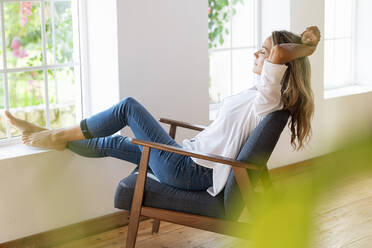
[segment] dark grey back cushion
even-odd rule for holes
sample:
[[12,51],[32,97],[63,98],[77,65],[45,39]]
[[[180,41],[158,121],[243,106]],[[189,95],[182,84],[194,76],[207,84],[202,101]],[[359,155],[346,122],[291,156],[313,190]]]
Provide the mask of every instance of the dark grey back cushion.
[[[263,166],[265,166],[274,149],[281,134],[289,118],[289,112],[284,110],[279,110],[267,115],[253,131],[248,138],[244,146],[242,147],[237,159],[238,160]],[[244,207],[244,204],[242,196],[234,176],[233,170],[231,170],[227,183],[224,190],[224,202],[226,218],[232,220],[237,220],[239,217]],[[250,171],[249,176],[253,185],[256,185],[258,181],[258,173]]]

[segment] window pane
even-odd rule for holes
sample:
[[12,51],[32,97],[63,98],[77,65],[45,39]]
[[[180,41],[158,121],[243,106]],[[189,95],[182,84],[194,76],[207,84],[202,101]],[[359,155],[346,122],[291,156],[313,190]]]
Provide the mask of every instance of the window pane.
[[[44,82],[44,75],[43,71],[30,71],[32,72],[8,73],[10,107],[10,111],[16,116],[20,118],[34,123],[40,126],[46,127],[45,109]],[[12,136],[18,135],[20,134],[16,129],[12,127],[11,132]]]
[[325,39],[335,38],[350,37],[352,34],[352,18],[353,2],[354,0],[325,0]]
[[215,52],[210,54],[209,58],[210,72],[210,83],[209,87],[210,103],[216,103],[221,101],[225,97],[230,95],[231,87],[231,66],[230,51],[221,51],[219,52]]
[[40,14],[40,2],[7,2],[4,6],[5,31],[7,44],[7,58],[8,68],[32,66],[38,66],[42,65],[42,46]]
[[[4,27],[7,64],[8,69],[17,69],[7,73],[8,77],[8,91],[10,112],[17,117],[46,128],[46,100],[50,103],[49,109],[50,125],[53,128],[69,125],[76,123],[76,112],[80,112],[80,106],[81,102],[77,103],[80,98],[80,83],[80,76],[76,76],[74,68],[64,68],[48,70],[48,100],[45,96],[45,70],[25,72],[31,67],[44,65],[43,60],[43,45],[41,19],[43,13],[45,20],[46,41],[45,39],[47,61],[48,65],[75,62],[73,58],[79,58],[78,54],[74,54],[74,43],[78,36],[77,24],[73,23],[77,14],[73,15],[72,11],[76,12],[76,3],[71,0],[41,0],[39,1],[4,1]],[[0,138],[6,137],[5,118],[1,113],[5,106],[5,94],[3,78],[1,76],[0,81]],[[19,131],[11,127],[11,136],[21,135]],[[2,63],[1,38],[0,37],[0,69],[4,69]],[[41,6],[44,1],[44,14]],[[79,66],[76,67],[79,72]],[[28,69],[19,69],[23,67]]]
[[352,15],[352,1],[354,0],[337,0],[337,4],[335,4],[335,9],[334,7],[335,15],[335,24],[336,22],[335,31],[335,36],[338,37],[350,37],[351,35]]
[[234,50],[232,55],[233,59],[233,94],[236,94],[240,92],[253,86],[253,79],[254,81],[253,75],[254,75],[252,71],[253,67],[254,56],[253,58],[254,49],[243,49],[239,50]]
[[335,38],[350,37],[352,32],[352,20],[353,0],[325,0],[325,39]]
[[[73,43],[74,39],[73,35],[72,16],[72,12],[71,1],[64,1],[46,2],[45,7],[46,22],[47,42],[48,62],[49,64],[53,63],[65,63],[73,61]],[[55,55],[55,62],[54,61],[54,53]]]
[[335,0],[325,0],[325,39],[335,38]]
[[231,45],[231,16],[229,4],[229,0],[223,0],[219,1],[210,1],[211,6],[209,6],[209,19],[208,23],[209,31],[209,42],[210,48],[214,49],[219,48],[229,48]]
[[2,139],[6,138],[6,125],[5,118],[2,112],[0,115],[0,139]]
[[3,113],[3,111],[0,115],[0,139],[2,139],[6,138],[6,126],[5,117]]
[[245,0],[243,3],[239,2],[235,5],[236,13],[233,17],[232,28],[232,46],[234,47],[253,46],[255,42],[254,41],[255,34],[254,31],[254,0]]
[[74,70],[71,66],[71,68],[65,68],[53,70],[49,70],[49,86],[48,88],[49,92],[50,114],[50,122],[51,128],[56,128],[65,127],[76,123],[76,110],[77,98],[79,91],[78,85],[75,81],[75,75]]
[[332,40],[327,40],[325,41],[325,45],[324,52],[325,50],[324,65],[324,75],[325,85],[325,89],[334,88],[335,88],[334,82],[335,80],[334,71],[335,73],[334,62],[334,41]]
[[5,118],[3,114],[3,110],[5,109],[5,97],[3,75],[0,75],[0,139],[5,138],[6,138],[6,127]]
[[4,109],[5,109],[5,89],[3,77],[3,74],[0,74],[0,111]]
[[325,42],[325,78],[325,89],[337,88],[348,85],[352,82],[352,48],[350,39],[342,39],[338,40],[330,40]]
[[326,42],[325,40],[324,77],[325,82],[324,85],[324,89],[340,88],[349,85],[353,83],[352,66],[353,61],[352,46],[352,42],[353,6],[355,0],[325,0],[325,34]]
[[351,72],[352,66],[352,58],[351,54],[352,54],[351,48],[352,48],[350,39],[346,39],[344,40],[335,40],[335,55],[334,53],[335,59],[335,81],[341,83],[346,84],[352,80]]
[[[0,69],[3,69],[3,45],[2,30],[2,25],[1,25],[0,26]],[[0,17],[1,19],[1,15],[0,13]],[[0,21],[0,25],[1,23]]]

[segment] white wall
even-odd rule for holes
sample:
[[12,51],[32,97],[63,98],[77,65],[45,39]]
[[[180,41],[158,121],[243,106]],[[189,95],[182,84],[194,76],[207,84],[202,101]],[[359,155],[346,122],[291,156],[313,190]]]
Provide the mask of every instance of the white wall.
[[89,92],[86,106],[90,107],[87,116],[103,110],[117,102],[119,99],[119,92],[115,89],[119,88],[118,65],[117,14],[116,9],[116,0],[106,0],[104,3],[99,0],[86,0],[87,32],[88,70],[88,87],[85,88],[85,92]]
[[290,9],[291,0],[261,0],[262,10],[261,20],[262,30],[262,42],[271,35],[272,31],[277,30],[289,30],[291,26],[291,17],[290,13],[291,7]]
[[[127,0],[120,0],[118,4],[118,23],[119,63],[120,97],[132,96],[144,105],[155,118],[163,117],[203,124],[209,123],[208,116],[209,107],[208,86],[208,41],[207,18],[207,0],[156,0],[143,0],[139,1]],[[177,140],[180,141],[187,132],[181,129]]]
[[0,196],[1,200],[0,213],[0,243],[53,229],[111,213],[117,211],[113,207],[115,190],[120,180],[130,173],[135,167],[117,159],[109,158],[96,159],[84,158],[69,151],[63,152],[51,152],[5,160],[0,160]]

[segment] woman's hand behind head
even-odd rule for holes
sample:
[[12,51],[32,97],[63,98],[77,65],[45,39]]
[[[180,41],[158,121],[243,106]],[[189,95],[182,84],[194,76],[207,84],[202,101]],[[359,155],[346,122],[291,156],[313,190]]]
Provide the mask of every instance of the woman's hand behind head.
[[313,46],[317,46],[320,40],[321,35],[320,32],[320,31],[317,26],[310,26],[312,27],[307,27],[305,31],[301,34],[301,37],[302,43],[308,45]]

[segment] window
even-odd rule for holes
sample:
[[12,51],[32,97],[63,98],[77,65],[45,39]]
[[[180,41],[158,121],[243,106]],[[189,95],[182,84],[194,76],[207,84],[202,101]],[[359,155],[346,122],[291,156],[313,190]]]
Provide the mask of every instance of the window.
[[79,42],[79,0],[40,0],[36,1],[0,1],[1,21],[0,31],[1,35],[0,42],[0,137],[3,141],[21,135],[18,131],[9,125],[2,114],[2,110],[7,109],[16,116],[44,127],[53,128],[74,124],[81,118],[81,78],[80,74],[81,68]]
[[351,85],[355,83],[355,73],[354,69],[355,59],[355,54],[354,50],[356,37],[355,32],[356,29],[355,22],[356,5],[355,0],[325,0],[325,55],[324,78],[325,85],[324,86],[325,90],[339,88]]
[[254,75],[252,71],[254,58],[253,54],[257,48],[260,40],[259,29],[257,24],[259,19],[257,13],[260,13],[259,0],[209,0],[209,7],[208,11],[209,21],[209,66],[210,70],[209,77],[209,94],[211,107],[219,103],[223,98],[239,92],[253,85]]

